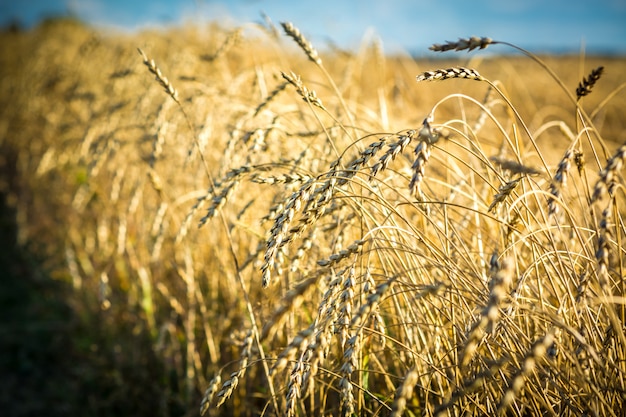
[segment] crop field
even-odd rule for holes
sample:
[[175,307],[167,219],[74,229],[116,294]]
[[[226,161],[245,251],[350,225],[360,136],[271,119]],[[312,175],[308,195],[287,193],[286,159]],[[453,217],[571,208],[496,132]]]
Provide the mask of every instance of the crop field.
[[264,22],[227,30],[216,25],[126,35],[100,32],[71,20],[53,20],[27,32],[5,30],[0,36],[0,191],[2,198],[2,295],[0,407],[10,415],[257,416],[623,416],[626,397],[626,207],[624,173],[626,157],[626,57],[537,55],[499,39],[472,37],[448,42],[433,35],[432,48],[419,57],[387,53],[378,37],[368,34],[354,51],[310,43],[295,24]]

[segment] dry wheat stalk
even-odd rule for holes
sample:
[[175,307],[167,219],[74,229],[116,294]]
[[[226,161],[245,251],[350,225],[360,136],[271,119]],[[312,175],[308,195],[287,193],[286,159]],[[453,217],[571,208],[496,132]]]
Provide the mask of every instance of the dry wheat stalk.
[[163,201],[160,206],[155,217],[152,228],[151,233],[154,239],[154,243],[151,255],[151,261],[155,262],[158,260],[164,239],[165,239],[165,232],[168,226],[168,222],[164,215],[168,212],[169,205]]
[[153,144],[153,149],[152,153],[150,157],[150,167],[153,168],[157,160],[163,152],[163,148],[170,124],[165,121],[161,123],[157,131]]
[[187,236],[193,218],[198,211],[201,210],[212,195],[211,190],[209,190],[204,196],[197,198],[196,203],[192,207],[185,217],[177,234],[175,238],[175,242],[177,245],[181,243],[183,239]]
[[590,277],[591,275],[587,270],[580,273],[578,277],[578,284],[576,290],[576,300],[575,298],[576,303],[580,303],[586,301],[588,293],[587,291],[589,287]]
[[332,331],[332,326],[330,325],[330,321],[325,321],[326,325],[320,327],[313,342],[307,347],[307,353],[310,360],[309,365],[306,370],[303,377],[303,385],[302,390],[312,392],[314,391],[315,378],[317,376],[320,366],[323,366],[325,360],[328,356],[331,347]]
[[591,93],[592,88],[601,77],[604,69],[603,65],[592,70],[588,77],[583,77],[583,80],[579,84],[576,90],[576,95],[578,99],[579,99]]
[[[359,157],[351,161],[347,168],[342,173],[338,173],[339,177],[338,182],[339,186],[346,184],[352,178],[378,153],[386,141],[386,136],[377,141],[370,144],[367,148],[360,152]],[[339,165],[339,159],[335,164]]]
[[488,118],[488,114],[490,110],[493,106],[496,101],[491,99],[494,92],[494,87],[491,85],[489,85],[486,92],[482,102],[481,112],[474,125],[472,129],[475,136],[481,131],[485,124]]
[[585,168],[585,164],[586,164],[583,152],[579,150],[574,150],[574,161],[577,167],[578,172],[582,177]]
[[[268,168],[263,165],[259,166],[255,166],[247,164],[237,168],[233,168],[228,171],[224,177],[224,178],[214,182],[214,186],[201,201],[200,199],[191,211],[196,211],[200,205],[212,195],[210,207],[207,210],[207,214],[199,220],[199,227],[203,226],[208,221],[217,215],[217,214],[225,205],[239,185],[241,181],[241,177],[247,175],[256,170],[264,170]],[[221,187],[219,193],[216,191]]]
[[272,38],[277,39],[279,38],[280,34],[279,30],[278,29],[271,19],[266,13],[262,12],[261,11],[261,16],[265,25],[263,25],[263,28],[267,30]]
[[[262,280],[264,289],[269,285],[271,277],[271,270],[275,268],[278,252],[283,247],[297,238],[325,214],[327,205],[331,200],[338,181],[337,172],[338,159],[326,176],[326,181],[313,190],[315,181],[311,180],[306,183],[290,197],[285,205],[285,209],[276,219],[270,232],[270,236],[267,241],[267,249],[264,257],[265,261],[261,268],[262,272]],[[290,227],[297,212],[303,209],[297,225]]]
[[396,278],[392,278],[378,286],[374,292],[368,296],[365,304],[361,305],[360,309],[352,318],[350,325],[356,331],[347,339],[343,357],[343,363],[339,372],[341,376],[339,383],[342,410],[344,416],[350,416],[354,411],[355,401],[351,379],[352,373],[357,370],[359,353],[361,348],[361,341],[363,325],[368,318],[377,308],[381,298],[392,285]]

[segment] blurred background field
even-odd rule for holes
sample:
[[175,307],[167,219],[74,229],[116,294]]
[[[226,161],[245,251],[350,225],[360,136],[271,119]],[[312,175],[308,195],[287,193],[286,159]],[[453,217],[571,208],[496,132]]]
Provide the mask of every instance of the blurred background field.
[[[305,136],[320,129],[303,102],[290,87],[253,118],[249,115],[284,81],[280,71],[297,73],[334,114],[341,114],[339,101],[323,76],[290,39],[270,26],[250,25],[243,34],[214,24],[198,29],[153,30],[127,34],[98,31],[72,19],[51,19],[28,31],[6,29],[0,36],[0,187],[2,198],[1,300],[0,407],[9,416],[52,415],[158,415],[169,416],[198,415],[202,395],[214,373],[237,362],[249,317],[231,256],[244,265],[264,236],[254,219],[271,208],[263,193],[245,183],[237,193],[254,198],[248,211],[245,198],[234,198],[232,213],[225,218],[232,236],[225,235],[218,218],[197,230],[196,225],[207,209],[196,214],[182,243],[176,240],[195,202],[210,189],[206,168],[214,178],[227,178],[228,170],[248,163],[269,164],[271,155],[288,158],[310,146],[322,156],[326,146]],[[570,144],[567,132],[578,135],[575,106],[542,68],[519,54],[475,54],[414,57],[400,51],[389,55],[374,35],[352,50],[331,47],[320,55],[353,113],[357,125],[341,121],[361,139],[419,128],[435,103],[451,94],[463,94],[481,102],[487,91],[483,83],[465,80],[418,84],[414,78],[423,71],[454,66],[471,67],[502,87],[532,131],[546,130],[536,138],[542,155],[553,170]],[[606,159],[626,140],[624,79],[626,60],[623,56],[541,55],[572,93],[591,69],[604,65],[605,73],[583,103],[606,145],[597,152]],[[278,290],[263,291],[257,261],[244,270],[250,301],[262,325],[295,282],[282,282]],[[257,415],[266,403],[252,377],[241,384],[242,394],[214,413]],[[445,99],[435,116],[439,120],[476,120],[480,112],[460,99]],[[177,90],[183,114],[145,67],[137,47],[149,54]],[[496,129],[482,137],[484,147],[496,155],[503,140]],[[196,155],[194,137],[205,147],[206,165]],[[542,161],[529,150],[525,164],[539,167]],[[495,104],[494,115],[509,118],[505,105]],[[343,151],[351,142],[338,142]],[[267,135],[259,140],[257,130]]]

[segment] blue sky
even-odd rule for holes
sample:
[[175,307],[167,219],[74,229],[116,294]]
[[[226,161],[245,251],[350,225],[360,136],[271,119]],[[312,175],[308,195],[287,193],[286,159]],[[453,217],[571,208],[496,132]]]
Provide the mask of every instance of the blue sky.
[[291,0],[235,0],[231,1],[187,0],[0,0],[0,25],[16,20],[28,27],[45,17],[71,14],[96,26],[132,31],[147,27],[162,27],[179,24],[201,24],[207,21],[218,20],[231,25],[262,20],[259,13],[264,12],[277,24],[281,21],[291,21],[321,50],[329,38],[345,49],[357,47],[365,35],[374,33],[381,39],[386,51],[402,50],[425,54],[429,45],[472,35],[487,36],[499,40],[508,41],[537,52],[548,51],[579,51],[583,45],[587,53],[604,52],[626,54],[626,0],[417,0],[372,0],[354,1],[332,0],[303,1]]

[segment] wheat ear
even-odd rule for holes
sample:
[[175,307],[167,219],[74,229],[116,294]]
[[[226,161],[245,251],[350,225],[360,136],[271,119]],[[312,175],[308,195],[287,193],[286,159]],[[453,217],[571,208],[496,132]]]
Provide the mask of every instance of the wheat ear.
[[469,38],[459,38],[459,40],[455,42],[448,41],[443,44],[434,44],[428,48],[432,51],[439,52],[443,52],[452,50],[456,51],[467,50],[468,52],[473,50],[477,48],[481,49],[485,49],[489,45],[495,43],[499,43],[494,41],[488,37],[481,37],[473,36]]
[[620,170],[621,170],[626,159],[626,144],[623,144],[617,151],[607,162],[606,167],[600,172],[598,181],[596,182],[592,199],[592,203],[600,199],[608,192],[609,196],[613,197],[618,184],[618,179],[617,177]]
[[218,373],[209,383],[208,387],[205,391],[201,403],[200,410],[200,414],[203,416],[207,412],[210,407],[210,404],[217,391],[218,386],[221,382],[221,375]]
[[406,375],[401,385],[397,389],[391,413],[388,415],[391,417],[401,417],[403,414],[406,407],[407,400],[412,399],[414,387],[417,382],[418,378],[418,372],[416,368],[412,368]]
[[430,71],[426,71],[418,75],[415,79],[419,82],[426,81],[431,81],[444,80],[448,79],[457,78],[470,79],[480,81],[485,80],[476,70],[463,67],[451,67],[453,68],[442,69],[438,69]]
[[218,399],[216,407],[220,407],[232,394],[238,385],[239,381],[244,377],[251,355],[254,338],[252,331],[248,331],[242,345],[240,360],[238,365],[238,369],[230,375],[229,379],[224,382],[220,390],[217,394]]
[[322,109],[325,109],[321,100],[317,96],[314,90],[310,90],[304,85],[299,76],[294,73],[289,74],[281,72],[282,77],[290,84],[294,86],[304,101],[312,104]]
[[495,209],[498,205],[506,200],[506,199],[513,191],[517,186],[521,180],[521,178],[516,178],[516,179],[509,181],[505,183],[499,187],[498,192],[494,197],[494,199],[488,209],[488,213]]
[[604,69],[603,65],[592,70],[588,77],[584,77],[577,87],[576,92],[577,100],[591,93],[593,87],[600,78]]
[[296,27],[290,22],[280,22],[287,35],[294,39],[303,50],[311,61],[321,66],[322,62],[316,49],[312,45]]
[[467,344],[461,354],[460,362],[462,368],[468,365],[485,333],[493,330],[500,316],[500,310],[504,301],[507,297],[509,288],[514,271],[514,264],[512,260],[506,258],[499,262],[495,251],[491,258],[490,265],[490,270],[491,276],[489,301],[482,311],[480,319],[476,321],[469,332]]
[[526,355],[523,360],[520,368],[510,381],[507,390],[502,398],[497,411],[499,415],[504,415],[524,385],[525,379],[535,369],[537,362],[543,358],[554,343],[554,334],[549,332],[543,337],[536,341],[533,345],[531,349]]
[[571,166],[571,159],[573,158],[574,154],[573,150],[568,149],[559,164],[550,186],[550,195],[548,202],[549,215],[554,216],[558,214],[559,208],[557,202],[561,197],[561,190],[566,186],[569,173]]
[[146,65],[150,72],[154,74],[156,79],[164,89],[168,95],[170,95],[174,101],[178,104],[180,104],[177,91],[166,77],[162,73],[158,67],[153,59],[149,59],[145,53],[139,48],[137,48],[138,52],[142,56],[144,64]]

